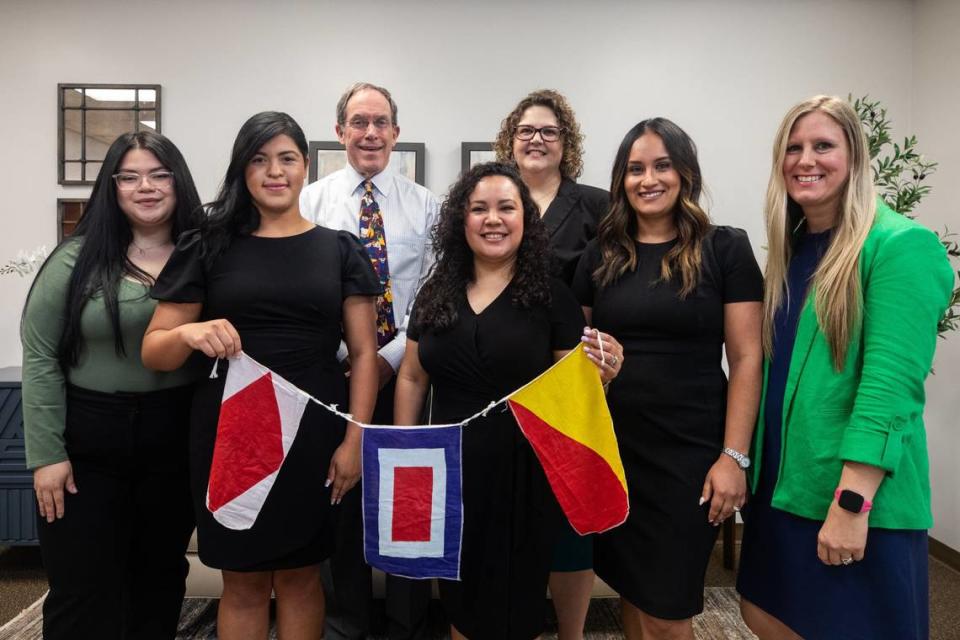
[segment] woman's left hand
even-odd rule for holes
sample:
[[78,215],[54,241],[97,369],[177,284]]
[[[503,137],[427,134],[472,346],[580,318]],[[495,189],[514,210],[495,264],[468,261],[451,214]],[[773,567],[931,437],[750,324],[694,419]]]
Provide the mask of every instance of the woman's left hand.
[[854,514],[843,509],[834,500],[830,506],[826,519],[818,534],[817,543],[817,555],[823,564],[836,565],[844,565],[863,560],[867,538],[869,522],[867,513]]
[[746,475],[735,460],[731,457],[722,453],[718,459],[709,470],[704,483],[701,495],[701,505],[709,501],[710,505],[708,521],[715,526],[719,525],[742,507],[746,500]]
[[355,441],[347,439],[337,448],[332,457],[327,478],[327,486],[332,485],[331,504],[339,504],[346,493],[357,484],[361,475],[361,451],[359,438]]
[[590,327],[585,327],[581,339],[584,345],[584,351],[587,356],[598,368],[603,383],[605,384],[616,378],[622,367],[624,352],[622,345],[610,335]]

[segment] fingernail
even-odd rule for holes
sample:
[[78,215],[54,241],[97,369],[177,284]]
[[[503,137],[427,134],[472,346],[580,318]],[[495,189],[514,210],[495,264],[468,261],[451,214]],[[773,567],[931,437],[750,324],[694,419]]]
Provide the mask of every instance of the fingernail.
[[701,496],[699,500],[699,506],[701,506],[707,501],[706,498]]
[[325,488],[329,488],[331,486],[332,482],[332,480],[328,478],[325,482]]

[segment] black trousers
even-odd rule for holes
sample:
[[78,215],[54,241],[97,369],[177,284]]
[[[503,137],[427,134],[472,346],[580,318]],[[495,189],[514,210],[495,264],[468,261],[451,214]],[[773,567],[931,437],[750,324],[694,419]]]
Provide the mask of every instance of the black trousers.
[[[363,558],[362,484],[358,483],[342,500],[336,534],[336,550],[329,563],[329,574],[324,575],[324,584],[327,607],[325,638],[329,640],[358,640],[369,635],[372,616],[372,571]],[[394,640],[421,640],[429,637],[428,611],[431,595],[431,580],[413,580],[387,574],[385,600],[389,639]],[[372,422],[376,424],[392,424],[395,377],[379,392]]]
[[184,387],[156,392],[107,394],[69,386],[67,393],[66,446],[78,493],[65,495],[64,517],[51,523],[38,517],[38,533],[50,590],[43,606],[43,635],[46,640],[86,638],[134,640],[171,639],[175,638],[188,570],[185,553],[194,524],[187,474],[187,432],[189,425],[191,389]]

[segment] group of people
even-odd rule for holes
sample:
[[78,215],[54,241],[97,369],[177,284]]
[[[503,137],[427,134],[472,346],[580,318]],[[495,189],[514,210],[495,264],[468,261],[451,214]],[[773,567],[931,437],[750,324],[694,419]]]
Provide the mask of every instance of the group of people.
[[[566,522],[534,453],[508,413],[493,411],[463,430],[463,533],[460,581],[439,580],[440,598],[453,638],[529,640],[543,632],[548,587],[563,640],[581,638],[595,574],[620,594],[627,638],[693,639],[692,617],[703,609],[704,577],[719,525],[742,509],[745,523],[738,587],[744,621],[761,638],[925,638],[928,625],[926,531],[932,523],[923,421],[924,387],[954,276],[936,235],[888,208],[874,193],[865,136],[850,104],[819,95],[793,107],[777,132],[765,209],[767,263],[762,275],[745,231],[713,224],[700,202],[703,181],[694,142],[667,118],[645,119],[627,132],[615,157],[609,192],[575,182],[583,167],[581,130],[567,99],[551,89],[532,92],[503,120],[495,145],[497,160],[465,170],[443,200],[387,167],[399,133],[397,105],[384,87],[358,82],[337,103],[335,130],[348,158],[347,167],[305,187],[308,145],[299,124],[282,112],[259,112],[241,126],[219,194],[202,207],[186,163],[170,139],[148,131],[122,135],[110,146],[78,230],[54,251],[35,279],[23,313],[23,402],[28,464],[34,471],[41,549],[51,588],[44,604],[44,638],[174,638],[184,589],[186,544],[196,526],[200,559],[224,574],[217,635],[227,640],[267,637],[273,594],[279,638],[363,638],[371,631],[371,570],[364,562],[360,496],[360,427],[311,405],[256,522],[242,532],[219,525],[205,504],[225,376],[209,378],[211,359],[247,354],[322,401],[346,407],[357,422],[405,425],[459,421],[536,377],[580,343],[605,386],[629,489],[630,518],[611,532],[581,538]],[[429,638],[430,582],[386,576],[386,608],[390,638]]]

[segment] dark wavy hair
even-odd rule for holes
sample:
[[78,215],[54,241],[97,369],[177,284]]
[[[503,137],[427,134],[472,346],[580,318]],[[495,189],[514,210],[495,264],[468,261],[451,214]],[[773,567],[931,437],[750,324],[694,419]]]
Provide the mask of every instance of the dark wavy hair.
[[[67,286],[64,324],[58,347],[58,361],[64,370],[77,365],[84,343],[80,325],[82,311],[92,296],[100,294],[113,331],[115,348],[117,356],[125,356],[119,313],[117,293],[121,278],[128,277],[149,286],[153,284],[152,277],[133,263],[127,255],[133,237],[129,222],[119,205],[113,178],[125,156],[130,150],[139,149],[151,152],[163,166],[174,175],[173,187],[176,203],[172,216],[171,238],[175,243],[182,232],[199,226],[202,214],[200,199],[185,160],[176,146],[167,137],[152,131],[140,131],[119,136],[108,149],[93,187],[83,215],[72,236],[64,239],[39,270],[44,269],[55,254],[69,244],[82,242]],[[27,298],[28,302],[37,282],[36,278]]]
[[437,259],[417,298],[417,322],[422,328],[441,331],[454,325],[458,318],[457,303],[462,300],[467,286],[475,277],[473,253],[467,242],[465,232],[465,216],[470,198],[480,180],[494,176],[503,176],[511,180],[518,189],[523,210],[523,236],[518,250],[513,279],[511,285],[512,303],[521,309],[550,304],[550,254],[548,233],[541,220],[539,209],[513,165],[497,162],[477,164],[464,173],[452,187],[441,208],[438,222],[431,233]]
[[246,184],[245,171],[250,161],[261,148],[276,136],[287,135],[294,141],[306,162],[308,155],[308,146],[303,130],[291,116],[282,112],[268,111],[256,114],[248,119],[241,127],[234,143],[228,168],[216,199],[206,205],[207,215],[202,228],[204,244],[204,259],[208,267],[227,248],[234,237],[253,234],[260,226],[260,215],[253,201]]
[[661,281],[670,281],[678,270],[681,282],[679,296],[682,300],[695,289],[700,279],[702,242],[711,226],[709,217],[699,204],[703,184],[695,143],[681,128],[668,119],[657,117],[640,122],[627,132],[621,143],[614,162],[611,181],[611,208],[598,227],[598,239],[602,256],[601,264],[592,275],[599,288],[611,284],[626,272],[636,268],[637,258],[634,242],[638,231],[636,215],[628,200],[624,186],[631,149],[635,141],[648,131],[661,138],[672,163],[680,178],[680,193],[673,213],[679,240],[664,256],[661,266]]
[[573,180],[581,174],[583,166],[582,149],[583,136],[573,110],[564,96],[555,90],[541,89],[532,92],[520,101],[507,117],[503,120],[494,144],[497,161],[516,163],[513,153],[513,140],[518,125],[525,111],[532,106],[542,106],[552,110],[562,131],[563,153],[559,169],[562,176]]

